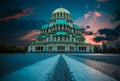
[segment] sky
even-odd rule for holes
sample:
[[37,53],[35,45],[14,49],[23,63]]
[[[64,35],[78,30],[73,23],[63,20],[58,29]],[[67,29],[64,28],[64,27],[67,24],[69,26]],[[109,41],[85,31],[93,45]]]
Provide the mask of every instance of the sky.
[[119,39],[120,35],[120,4],[120,0],[0,0],[0,44],[13,44],[19,46],[24,46],[29,44],[30,42],[35,40],[35,36],[40,33],[39,29],[45,24],[49,22],[51,15],[51,14],[55,9],[60,7],[62,5],[63,8],[65,8],[71,13],[73,22],[78,25],[83,29],[83,35],[85,36],[86,40],[87,43],[98,44],[102,44],[102,42],[110,42]]

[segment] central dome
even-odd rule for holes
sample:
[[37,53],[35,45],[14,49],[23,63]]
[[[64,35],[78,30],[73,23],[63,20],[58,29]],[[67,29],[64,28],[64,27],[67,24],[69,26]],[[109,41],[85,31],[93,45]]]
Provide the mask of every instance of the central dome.
[[63,8],[59,8],[55,9],[52,13],[51,18],[53,20],[60,19],[71,20],[71,16],[69,11],[67,9]]
[[57,13],[63,12],[62,13],[64,12],[65,13],[71,14],[70,13],[67,9],[63,8],[56,8],[58,9],[54,10],[52,14]]

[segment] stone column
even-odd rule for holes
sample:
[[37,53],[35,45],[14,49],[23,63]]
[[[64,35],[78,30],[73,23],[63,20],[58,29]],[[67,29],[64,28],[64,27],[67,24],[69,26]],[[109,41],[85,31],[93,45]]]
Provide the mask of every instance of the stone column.
[[55,43],[55,52],[57,52],[57,45]]
[[32,47],[32,52],[37,52],[36,47],[34,44]]
[[72,35],[70,33],[70,41],[72,41]]
[[69,44],[67,44],[67,52],[71,51],[69,49]]
[[67,52],[68,51],[67,44],[65,44],[65,52]]

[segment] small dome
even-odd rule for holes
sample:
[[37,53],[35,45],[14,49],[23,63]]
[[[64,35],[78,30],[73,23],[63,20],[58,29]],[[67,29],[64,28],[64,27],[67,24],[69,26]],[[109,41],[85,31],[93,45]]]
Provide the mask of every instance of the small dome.
[[41,38],[46,38],[46,35],[42,35],[44,36],[41,36]]
[[52,14],[56,13],[63,12],[70,14],[70,13],[67,9],[63,8],[56,8],[58,9],[54,10]]
[[73,23],[73,28],[77,29],[81,29],[78,25],[74,24]]
[[47,28],[49,28],[49,26],[50,25],[46,24],[42,26],[42,29]]
[[64,36],[65,35],[69,35],[65,32],[56,32],[55,35],[60,36],[58,35],[63,35]]

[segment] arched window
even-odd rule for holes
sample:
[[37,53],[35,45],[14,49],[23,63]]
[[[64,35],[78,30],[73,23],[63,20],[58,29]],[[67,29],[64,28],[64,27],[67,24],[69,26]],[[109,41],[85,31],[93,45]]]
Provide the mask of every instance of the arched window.
[[84,50],[86,50],[86,46],[85,45]]
[[42,45],[40,49],[43,50],[43,46]]
[[60,40],[62,40],[62,36],[60,36]]
[[82,45],[81,50],[83,50],[83,46]]
[[39,45],[38,50],[41,50]]
[[81,50],[81,47],[79,45],[79,50]]
[[66,25],[64,25],[64,29],[66,29]]
[[62,29],[62,24],[60,24],[60,29]]
[[57,13],[57,17],[59,17],[59,13]]
[[60,12],[60,17],[62,17],[62,12]]
[[63,26],[66,27],[66,25]]
[[67,19],[68,17],[68,12],[67,14]]
[[60,37],[58,37],[58,40],[60,40]]
[[65,12],[63,17],[65,18]]
[[48,28],[47,31],[48,33]]
[[36,45],[35,49],[38,50],[38,47]]
[[66,40],[66,35],[65,38],[64,40]]
[[62,40],[65,40],[64,36],[63,38],[62,36]]

